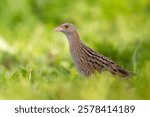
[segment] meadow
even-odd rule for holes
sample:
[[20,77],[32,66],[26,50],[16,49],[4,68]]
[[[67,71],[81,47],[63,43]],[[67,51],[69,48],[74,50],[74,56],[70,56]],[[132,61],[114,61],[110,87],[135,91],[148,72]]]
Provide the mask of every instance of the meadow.
[[[0,99],[25,99],[38,100],[73,99],[99,99],[106,100],[104,99],[115,100],[125,99],[136,100],[145,100],[150,99],[150,22],[150,0],[99,0],[32,0],[20,0],[16,2],[16,0],[1,0],[0,3]],[[56,32],[53,29],[59,25],[66,22],[73,23],[77,28],[83,42],[90,47],[108,57],[130,71],[134,72],[134,75],[127,79],[123,79],[106,72],[99,74],[95,74],[90,78],[85,78],[78,73],[73,63],[69,50],[67,39],[63,34]]]

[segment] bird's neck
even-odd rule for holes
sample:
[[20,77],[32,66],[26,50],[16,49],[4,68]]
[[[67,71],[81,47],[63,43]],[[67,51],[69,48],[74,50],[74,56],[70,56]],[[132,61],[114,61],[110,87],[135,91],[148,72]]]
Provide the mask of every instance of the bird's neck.
[[80,44],[80,39],[79,35],[77,31],[74,31],[73,33],[65,35],[67,36],[70,47],[78,46],[79,42]]
[[78,59],[82,58],[80,56],[81,51],[79,50],[81,50],[81,46],[80,46],[82,42],[81,43],[79,35],[76,31],[72,33],[69,35],[65,35],[67,36],[70,48],[71,55],[73,59],[74,63],[79,71],[80,72],[81,72],[80,68],[81,69],[79,61],[81,61]]

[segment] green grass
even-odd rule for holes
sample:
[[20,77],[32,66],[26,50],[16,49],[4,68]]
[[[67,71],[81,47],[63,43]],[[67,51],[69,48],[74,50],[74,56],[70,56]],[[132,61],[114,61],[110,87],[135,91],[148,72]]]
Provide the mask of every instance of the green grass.
[[[59,0],[61,1],[50,0],[22,0],[17,2],[14,0],[4,0],[0,2],[0,77],[0,99],[150,99],[150,92],[149,94],[150,86],[150,38],[150,4],[149,0],[114,0],[110,2],[109,0],[97,0],[93,1],[89,0],[85,1],[77,0],[75,5],[73,1]],[[128,79],[121,79],[108,73],[95,74],[90,78],[88,79],[79,75],[73,63],[69,50],[67,39],[63,34],[54,32],[53,29],[57,26],[65,22],[70,22],[76,25],[80,34],[82,41],[95,50],[105,55],[129,70],[134,72],[136,74]]]

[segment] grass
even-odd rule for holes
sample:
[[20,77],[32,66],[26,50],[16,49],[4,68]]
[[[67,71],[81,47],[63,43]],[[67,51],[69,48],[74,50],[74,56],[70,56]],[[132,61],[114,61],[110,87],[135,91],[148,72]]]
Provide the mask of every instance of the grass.
[[[150,72],[149,74],[150,66],[150,53],[149,55],[150,45],[149,41],[150,37],[149,31],[150,29],[150,8],[149,10],[150,2],[147,0],[138,0],[134,1],[126,0],[113,0],[111,3],[107,0],[97,0],[92,2],[88,0],[84,2],[79,0],[74,5],[74,1],[68,1],[62,0],[58,1],[28,0],[23,0],[16,3],[15,0],[4,0],[0,2],[0,79],[0,99],[150,99],[150,95],[148,91],[150,90]],[[136,74],[128,79],[121,79],[108,73],[95,74],[89,79],[86,78],[79,75],[72,61],[69,51],[68,43],[66,38],[63,34],[54,32],[53,29],[60,24],[66,22],[70,22],[75,24],[80,34],[82,41],[95,50],[107,56]]]

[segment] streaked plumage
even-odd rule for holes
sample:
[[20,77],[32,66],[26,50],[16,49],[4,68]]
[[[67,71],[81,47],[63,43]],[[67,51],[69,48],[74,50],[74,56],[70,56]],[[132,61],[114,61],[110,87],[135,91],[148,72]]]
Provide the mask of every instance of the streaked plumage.
[[121,76],[124,77],[128,76],[131,74],[126,70],[124,69],[120,66],[108,58],[97,52],[88,47],[84,44],[81,41],[78,32],[76,30],[75,26],[73,24],[65,23],[54,29],[57,31],[63,32],[67,37],[69,43],[70,49],[71,54],[75,64],[78,70],[81,74],[85,76],[89,76],[95,72],[96,71],[100,72],[104,71],[108,71],[112,73],[112,74],[116,74]]

